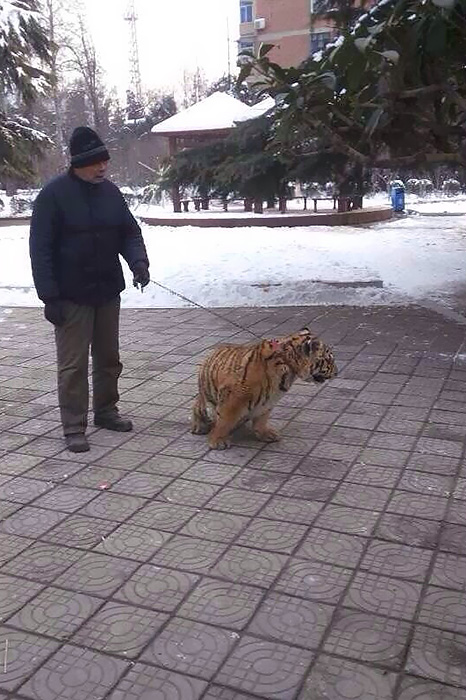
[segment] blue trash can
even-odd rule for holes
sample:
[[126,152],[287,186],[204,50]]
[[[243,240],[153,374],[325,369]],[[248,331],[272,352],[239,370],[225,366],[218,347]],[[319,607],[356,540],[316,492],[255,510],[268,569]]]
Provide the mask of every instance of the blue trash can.
[[400,212],[404,211],[405,207],[405,190],[404,185],[398,184],[391,187],[390,195],[391,199],[391,203],[392,207],[395,212]]

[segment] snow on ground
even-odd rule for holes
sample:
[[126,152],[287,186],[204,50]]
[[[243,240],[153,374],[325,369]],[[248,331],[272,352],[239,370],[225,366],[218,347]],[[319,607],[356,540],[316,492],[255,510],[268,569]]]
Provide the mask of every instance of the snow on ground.
[[[466,201],[454,200],[415,205],[419,211],[426,205],[427,211],[371,226],[351,227],[215,228],[142,226],[151,263],[151,277],[199,304],[212,307],[326,304],[346,304],[365,305],[447,300],[466,282]],[[0,306],[35,306],[40,304],[33,289],[28,252],[28,226],[0,227]],[[174,307],[188,304],[151,283],[143,293],[131,287],[131,273],[124,265],[128,288],[122,296],[123,307]],[[446,209],[451,213],[446,216],[432,216]]]

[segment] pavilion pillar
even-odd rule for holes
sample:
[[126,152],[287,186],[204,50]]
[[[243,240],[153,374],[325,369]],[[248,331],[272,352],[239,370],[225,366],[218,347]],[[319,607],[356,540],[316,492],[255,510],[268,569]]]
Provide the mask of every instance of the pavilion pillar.
[[[173,206],[173,211],[176,213],[181,213],[182,209],[180,193],[178,184],[173,184],[171,188],[171,195]],[[176,136],[169,136],[169,153],[170,157],[175,155],[177,152],[177,140]]]

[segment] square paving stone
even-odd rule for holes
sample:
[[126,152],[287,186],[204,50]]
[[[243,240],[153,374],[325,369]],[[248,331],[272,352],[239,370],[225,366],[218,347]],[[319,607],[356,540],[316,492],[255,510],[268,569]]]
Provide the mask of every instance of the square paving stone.
[[[376,535],[379,539],[391,541],[427,549],[435,549],[438,543],[440,531],[440,523],[434,520],[425,520],[407,515],[401,515],[386,513],[382,517],[377,527]],[[466,550],[466,540],[465,542],[465,552]]]
[[108,602],[100,610],[77,631],[71,642],[82,646],[94,648],[102,652],[121,655],[130,658],[135,658],[168,619],[168,615],[153,611],[115,602]]
[[83,469],[83,464],[73,463],[69,461],[65,461],[52,459],[46,459],[25,474],[28,478],[41,480],[54,483],[60,483],[72,477],[78,472]]
[[316,648],[320,643],[324,633],[330,622],[334,610],[333,606],[277,593],[270,593],[261,605],[253,619],[248,629],[251,634],[311,649]]
[[112,492],[118,492],[146,498],[153,498],[158,494],[173,480],[172,477],[153,474],[142,473],[137,471],[127,474],[112,487]]
[[392,700],[396,679],[396,674],[362,665],[343,659],[321,655],[306,680],[298,700],[351,700],[355,699],[368,700]]
[[410,470],[406,470],[401,479],[398,485],[399,489],[417,493],[446,497],[450,496],[453,488],[454,478],[437,474],[432,474]]
[[466,558],[455,555],[440,552],[437,555],[431,577],[430,583],[435,585],[460,591],[466,590]]
[[0,565],[1,565],[13,558],[24,550],[33,543],[33,540],[15,535],[5,534],[0,532]]
[[92,698],[92,700],[102,700],[121,677],[128,667],[128,662],[88,650],[69,645],[65,645],[44,664],[19,691],[34,700],[55,700]]
[[25,551],[20,554],[3,567],[2,572],[38,581],[42,583],[48,583],[52,582],[62,573],[79,559],[83,556],[83,551],[62,546],[38,542],[32,545]]
[[321,502],[298,500],[277,495],[272,497],[260,513],[261,517],[266,518],[293,523],[300,523],[306,525],[310,525],[315,519],[324,506]]
[[383,616],[394,617],[407,620],[411,620],[414,616],[421,592],[421,584],[389,578],[362,571],[357,573],[351,584],[343,603],[346,606]]
[[296,554],[299,557],[312,560],[325,562],[331,564],[336,564],[346,567],[356,567],[361,557],[366,541],[364,538],[359,537],[317,528],[313,527],[309,532]]
[[223,451],[213,450],[208,451],[205,456],[205,460],[223,464],[229,464],[235,466],[245,466],[257,455],[258,451],[257,449],[252,449],[245,447],[240,447],[234,445],[228,449]]
[[21,508],[22,508],[22,504],[18,503],[12,503],[5,501],[0,501],[0,520],[3,520],[7,518],[11,515],[16,512]]
[[466,525],[466,504],[462,501],[456,501],[451,503],[445,518],[446,522],[462,525]]
[[121,681],[108,700],[141,700],[145,697],[163,700],[200,700],[201,696],[205,698],[209,696],[202,695],[207,683],[198,679],[172,672],[162,668],[157,668],[138,662]]
[[160,548],[171,535],[160,531],[140,527],[130,524],[122,524],[113,532],[109,536],[105,538],[95,547],[95,551],[119,557],[123,557],[143,562],[148,561]]
[[238,637],[237,633],[217,627],[209,626],[201,623],[175,617],[169,623],[148,647],[141,657],[141,661],[146,661],[181,673],[186,672],[201,678],[210,679],[215,675],[225,658],[235,643]]
[[10,619],[9,623],[16,627],[27,631],[60,639],[68,639],[77,628],[96,611],[101,604],[99,599],[78,593],[51,587],[44,590]]
[[339,482],[328,479],[322,479],[315,477],[297,475],[289,477],[285,484],[279,490],[280,495],[285,496],[313,501],[327,501],[334,493],[339,484]]
[[108,467],[104,467],[93,465],[88,465],[82,469],[79,473],[74,475],[67,480],[67,485],[75,486],[92,489],[100,491],[105,488],[111,488],[118,483],[118,482],[128,472]]
[[75,564],[54,581],[57,585],[93,595],[102,596],[109,596],[126,581],[137,568],[138,564],[127,560],[95,553],[87,553]]
[[146,564],[141,566],[117,592],[113,598],[132,604],[139,605],[164,612],[173,612],[200,578],[193,574],[161,568]]
[[420,625],[416,627],[406,663],[406,669],[409,673],[456,686],[466,687],[466,637],[455,633]]
[[429,586],[425,592],[419,614],[419,622],[428,625],[451,631],[466,634],[466,602],[464,594],[462,592]]
[[205,483],[217,484],[221,486],[226,484],[238,474],[240,468],[232,465],[200,461],[195,464],[184,473],[184,478]]
[[246,626],[263,597],[263,590],[233,583],[228,583],[211,579],[203,579],[189,596],[178,612],[180,616],[208,624],[217,625],[232,629],[241,630]]
[[66,518],[65,513],[37,508],[30,506],[25,506],[11,515],[5,520],[0,523],[0,529],[3,533],[23,536],[33,538],[41,537],[55,526]]
[[234,513],[246,516],[253,516],[257,514],[270,499],[270,495],[233,488],[225,487],[215,495],[205,506],[208,509],[217,510],[229,513]]
[[11,453],[0,457],[0,473],[10,475],[18,475],[22,474],[41,462],[43,461],[43,458],[39,456],[15,453]]
[[109,467],[130,471],[137,468],[149,458],[152,456],[152,452],[133,451],[127,448],[130,446],[126,443],[124,448],[119,447],[101,457],[96,466]]
[[0,574],[0,620],[3,621],[19,609],[32,598],[40,592],[44,588],[40,584],[27,581],[10,576]]
[[410,626],[407,622],[386,618],[351,610],[341,610],[336,616],[331,626],[330,631],[324,646],[325,651],[336,655],[376,664],[395,670],[400,667],[409,636]]
[[147,500],[139,497],[106,492],[100,494],[92,501],[80,510],[80,515],[102,518],[109,520],[122,522],[127,519],[148,502]]
[[177,477],[187,471],[187,469],[194,464],[194,459],[187,459],[179,457],[163,455],[159,454],[154,456],[143,463],[138,468],[139,472],[158,474],[168,476]]
[[353,573],[351,570],[319,562],[298,560],[292,558],[281,575],[276,585],[276,590],[292,595],[334,604],[338,603]]
[[[12,691],[17,689],[45,659],[59,647],[59,643],[50,639],[19,631],[6,627],[0,627],[0,654],[2,658],[2,672],[0,676],[0,688]],[[5,672],[5,650],[7,661]]]
[[317,477],[339,481],[339,480],[344,478],[348,471],[351,463],[344,460],[327,459],[324,457],[307,456],[301,461],[297,469],[297,473],[312,477]]
[[203,511],[198,513],[192,518],[188,524],[183,527],[181,534],[215,541],[228,543],[234,540],[239,535],[249,522],[248,518],[235,514],[210,511]]
[[298,688],[312,660],[312,652],[299,648],[270,641],[262,641],[249,637],[243,637],[216,677],[216,682],[235,687],[242,691],[250,692],[269,699],[290,700],[295,697]]
[[302,459],[302,455],[296,454],[268,453],[261,452],[250,461],[247,468],[256,469],[263,471],[273,471],[285,473],[291,473],[295,469]]
[[401,515],[410,515],[416,517],[437,520],[441,520],[444,516],[448,502],[446,498],[442,498],[437,496],[429,496],[421,494],[415,494],[407,492],[399,491],[394,493],[389,502],[387,508],[387,512],[397,513]]
[[401,683],[400,692],[398,696],[398,700],[466,700],[466,690],[445,685],[409,676],[405,676]]
[[440,541],[439,545],[441,550],[454,553],[466,555],[466,526],[450,524],[446,524],[443,528],[440,535]]
[[289,523],[285,523],[257,518],[250,523],[236,541],[237,544],[256,548],[285,553],[292,553],[308,530],[304,525]]
[[106,536],[119,525],[119,523],[95,518],[86,517],[79,515],[70,515],[64,521],[44,535],[44,539],[52,543],[61,544],[84,549],[91,549],[101,541]]
[[70,513],[77,511],[88,503],[98,495],[95,490],[80,488],[66,485],[58,484],[55,488],[36,500],[34,505],[40,507],[54,510],[58,510]]
[[363,510],[330,504],[325,507],[316,521],[317,526],[322,528],[345,533],[363,536],[371,536],[379,516],[378,512],[367,510]]
[[382,487],[390,489],[394,487],[398,481],[400,474],[398,469],[393,469],[369,465],[355,464],[349,471],[345,481],[354,484],[358,484],[366,486],[378,487]]
[[262,551],[238,546],[232,546],[225,553],[211,571],[211,574],[235,582],[256,585],[267,588],[271,586],[283,568],[287,561],[287,557],[279,553]]
[[171,503],[188,505],[194,507],[201,508],[218,492],[221,487],[217,485],[200,483],[196,481],[189,481],[183,477],[175,480],[158,495],[158,500]]
[[332,503],[350,507],[361,508],[376,511],[381,511],[385,506],[391,494],[391,490],[367,485],[362,489],[360,485],[348,483],[343,483],[338,489],[332,499]]
[[227,546],[226,544],[180,535],[176,535],[158,551],[152,559],[152,563],[159,566],[178,569],[182,569],[196,573],[207,573],[215,564],[220,557],[226,550]]
[[24,504],[29,503],[42,494],[50,490],[53,486],[42,481],[19,476],[11,479],[6,483],[0,486],[0,498],[12,502],[16,502]]
[[286,475],[281,474],[274,472],[262,472],[258,470],[243,468],[235,478],[230,482],[229,487],[236,488],[256,492],[273,494],[286,483],[287,479]]
[[410,458],[407,466],[407,470],[417,470],[426,473],[432,473],[441,474],[447,476],[454,476],[457,470],[459,459],[437,455],[414,453]]
[[165,530],[171,532],[176,532],[188,522],[194,515],[198,513],[198,509],[190,508],[191,507],[159,502],[151,502],[146,505],[131,517],[129,524],[137,525],[142,527]]
[[370,543],[361,563],[361,569],[380,574],[423,582],[427,574],[432,556],[432,551],[402,544],[398,544],[381,540],[375,540]]

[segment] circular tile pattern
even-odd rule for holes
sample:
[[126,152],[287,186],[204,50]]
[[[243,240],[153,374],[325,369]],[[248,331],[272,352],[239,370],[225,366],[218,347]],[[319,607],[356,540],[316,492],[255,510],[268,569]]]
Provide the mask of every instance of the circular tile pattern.
[[304,526],[300,524],[276,522],[258,518],[250,523],[237,540],[237,544],[252,547],[285,553],[291,553],[297,546],[308,529]]
[[127,662],[69,645],[65,645],[21,688],[21,692],[31,696],[38,700],[61,700],[65,698],[93,698],[100,698],[105,696],[113,685],[117,682],[127,667]]
[[283,555],[276,553],[255,550],[243,547],[232,546],[222,557],[213,569],[212,574],[217,575],[233,582],[254,584],[263,587],[269,587],[275,580],[288,559]]
[[201,507],[218,492],[219,487],[211,484],[205,484],[194,481],[189,481],[185,479],[178,479],[164,489],[159,495],[159,500],[179,504],[184,504],[196,507]]
[[282,496],[274,496],[269,501],[261,513],[261,517],[288,522],[309,525],[315,520],[318,514],[325,505],[322,503],[307,501],[298,501],[293,498],[289,498]]
[[0,523],[0,530],[5,533],[35,538],[40,537],[50,529],[65,518],[66,514],[34,507],[25,506]]
[[159,531],[140,527],[130,524],[122,524],[96,547],[95,551],[109,554],[110,555],[119,556],[144,562],[151,558],[160,548],[169,537],[169,534]]
[[367,510],[359,510],[337,505],[327,505],[318,517],[316,522],[318,526],[327,529],[362,536],[370,536],[380,513]]
[[6,672],[2,667],[2,676],[1,678],[2,688],[11,691],[16,690],[47,657],[59,647],[59,643],[55,641],[24,632],[16,631],[6,627],[0,627],[0,652],[4,662],[5,648],[5,640],[8,639],[7,667]]
[[366,572],[358,572],[352,582],[344,601],[344,605],[380,615],[399,618],[409,620],[413,618],[421,592],[421,585],[414,583],[380,576]]
[[176,535],[152,558],[152,563],[158,565],[178,569],[183,569],[197,573],[207,573],[225,551],[226,547],[224,543],[215,542],[181,535]]
[[333,606],[280,594],[269,593],[257,612],[249,628],[252,634],[312,649],[317,647],[331,619],[334,610]]
[[271,495],[242,490],[233,488],[225,487],[207,503],[206,508],[210,509],[239,514],[239,515],[252,516],[256,515],[259,511],[269,499]]
[[110,602],[105,604],[103,608],[86,623],[74,636],[72,642],[80,645],[92,647],[106,653],[115,653],[131,658],[136,657],[147,643],[168,619],[167,615],[149,610],[123,604]]
[[233,629],[243,629],[253,614],[263,595],[262,590],[241,585],[213,580],[203,580],[190,595],[180,609],[179,614],[184,617],[210,624],[218,625]]
[[188,676],[175,673],[162,668],[153,667],[138,662],[118,685],[111,696],[111,700],[142,700],[146,698],[156,700],[199,700],[207,684],[206,682]]
[[466,700],[466,689],[454,688],[433,682],[407,676],[403,680],[401,684],[401,691],[399,696],[399,700]]
[[370,543],[361,563],[361,568],[370,570],[375,573],[384,574],[390,576],[411,579],[417,581],[423,581],[427,573],[432,556],[432,552],[426,549],[422,549],[415,547],[378,540],[375,540]]
[[95,595],[106,596],[110,595],[137,569],[138,563],[95,553],[86,553],[77,563],[73,565],[56,580],[56,584],[65,587]]
[[326,562],[351,567],[355,567],[358,563],[362,553],[366,540],[357,536],[334,532],[313,527],[296,554],[299,556],[308,559]]
[[212,511],[202,511],[194,516],[186,526],[181,530],[181,534],[189,535],[200,538],[221,542],[232,542],[249,521],[246,517],[229,513],[219,513]]
[[416,546],[431,549],[435,548],[438,542],[439,532],[440,528],[438,522],[431,520],[424,520],[407,515],[400,515],[385,513],[382,517],[377,529],[376,535],[380,539],[403,543],[412,546]]
[[172,477],[137,472],[133,472],[123,477],[113,488],[113,492],[119,492],[147,498],[154,498],[168,484],[172,481]]
[[0,620],[4,620],[21,607],[29,600],[42,590],[42,586],[39,584],[0,574]]
[[332,481],[328,479],[322,479],[315,477],[297,475],[289,477],[285,484],[281,487],[279,493],[286,496],[314,501],[327,501],[336,489],[338,485],[338,481]]
[[117,599],[158,610],[170,612],[174,610],[197,581],[198,577],[192,574],[160,568],[150,565],[142,565],[115,595]]
[[443,629],[461,633],[466,633],[466,602],[464,594],[458,591],[451,591],[443,588],[429,587],[426,592],[423,599],[419,615],[419,622]]
[[457,686],[466,686],[466,644],[465,637],[454,633],[420,625],[416,628],[406,664],[406,669],[409,673]]
[[276,584],[276,589],[288,594],[335,604],[339,601],[352,575],[351,570],[319,562],[309,562],[301,560],[291,560]]
[[48,583],[54,581],[56,577],[79,559],[83,555],[82,551],[56,545],[38,542],[34,544],[3,567],[3,572],[35,580],[44,583]]
[[13,625],[35,633],[42,634],[61,639],[65,639],[87,619],[100,605],[101,601],[82,594],[55,588],[47,588],[10,620]]
[[194,515],[199,511],[198,510],[184,506],[169,504],[160,502],[153,502],[148,504],[131,517],[131,523],[143,527],[166,530],[174,532],[180,528]]
[[58,484],[54,489],[37,500],[36,505],[44,508],[63,511],[70,513],[75,512],[97,496],[96,491],[89,489],[80,488],[66,485]]
[[238,635],[230,631],[179,618],[173,618],[142,655],[141,659],[183,673],[188,673],[202,678],[209,679],[215,674],[236,640]]
[[430,583],[435,585],[462,591],[466,590],[466,558],[452,554],[440,553],[437,556],[431,578]]
[[59,544],[86,549],[89,549],[98,544],[106,535],[117,527],[118,523],[104,520],[77,515],[73,515],[68,517],[65,521],[46,534],[44,538],[48,541]]
[[307,679],[302,692],[299,696],[299,700],[352,700],[392,700],[396,677],[396,675],[340,659],[324,655],[320,657]]
[[81,510],[81,514],[104,519],[118,521],[124,521],[129,517],[137,510],[146,504],[146,500],[138,497],[120,494],[104,492],[100,494],[91,502]]
[[312,658],[311,652],[273,642],[261,641],[245,636],[236,647],[215,679],[219,683],[224,683],[244,691],[248,691],[269,698],[279,698],[285,700],[290,700],[295,697],[296,690],[304,675]]

